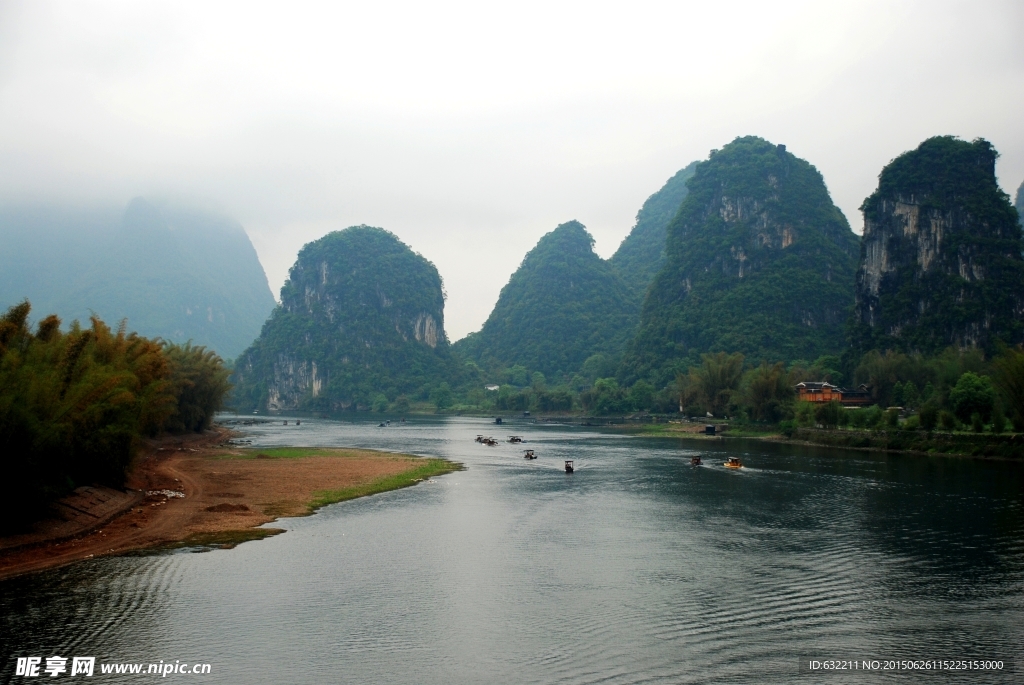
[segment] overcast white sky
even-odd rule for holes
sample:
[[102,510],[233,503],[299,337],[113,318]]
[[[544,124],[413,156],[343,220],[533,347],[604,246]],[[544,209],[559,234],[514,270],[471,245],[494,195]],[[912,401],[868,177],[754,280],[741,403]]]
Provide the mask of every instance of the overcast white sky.
[[593,232],[601,256],[610,256],[631,227],[640,204],[677,170],[740,135],[758,134],[815,164],[856,232],[862,228],[858,207],[887,161],[933,134],[986,137],[1002,152],[996,173],[1011,196],[1024,176],[1024,2],[1004,2],[583,2],[355,2],[0,2],[0,203],[51,201],[124,204],[135,195],[193,197],[214,201],[246,225],[276,295],[301,245],[330,231],[361,223],[386,227],[438,266],[447,287],[446,329],[453,341],[481,327],[506,280],[538,238],[562,222],[577,218]]

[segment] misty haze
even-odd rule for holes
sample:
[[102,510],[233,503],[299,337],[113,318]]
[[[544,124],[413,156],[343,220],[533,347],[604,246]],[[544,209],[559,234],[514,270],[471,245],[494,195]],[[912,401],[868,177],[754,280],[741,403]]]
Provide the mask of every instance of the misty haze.
[[0,1],[0,466],[0,683],[84,677],[118,683],[153,675],[214,683],[439,683],[854,682],[882,677],[1010,684],[1024,667],[1024,82],[1024,7],[1014,2],[504,4],[60,2]]

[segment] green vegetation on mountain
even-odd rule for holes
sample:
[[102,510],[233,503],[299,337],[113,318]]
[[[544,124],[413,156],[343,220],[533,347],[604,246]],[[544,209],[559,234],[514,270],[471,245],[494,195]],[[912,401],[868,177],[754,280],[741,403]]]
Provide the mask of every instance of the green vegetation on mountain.
[[619,272],[627,284],[642,298],[651,282],[664,264],[667,227],[678,211],[688,192],[686,182],[692,177],[699,162],[692,162],[669,179],[660,190],[649,197],[638,212],[635,225],[609,261]]
[[0,319],[0,465],[8,487],[0,504],[0,527],[15,527],[39,517],[49,502],[79,486],[97,483],[121,487],[143,438],[164,430],[179,432],[206,429],[228,390],[225,380],[227,372],[220,358],[201,347],[168,345],[126,332],[123,325],[114,332],[96,316],[88,329],[73,323],[67,333],[60,331],[61,321],[54,314],[41,320],[33,334],[28,321],[30,306],[27,301],[10,308]]
[[275,304],[260,262],[243,228],[237,222],[208,211],[166,205],[161,207],[136,197],[123,213],[104,210],[60,210],[52,208],[9,208],[0,211],[0,305],[9,306],[28,297],[42,311],[52,311],[66,321],[87,321],[93,313],[109,321],[127,320],[130,328],[150,337],[205,346],[226,357],[234,357],[253,341]]
[[862,203],[865,222],[856,292],[856,309],[850,327],[854,349],[861,352],[872,349],[891,349],[935,353],[949,346],[978,347],[993,353],[1000,343],[1017,344],[1024,341],[1024,265],[1021,229],[1018,216],[1005,193],[997,185],[995,175],[996,150],[982,138],[970,143],[945,135],[925,140],[917,149],[902,154],[882,170],[877,190]]
[[485,368],[523,367],[551,378],[578,371],[590,356],[600,353],[616,356],[634,331],[638,307],[636,296],[610,264],[593,252],[593,239],[582,224],[570,220],[544,236],[528,254],[501,292],[497,303],[482,329],[457,343],[456,350]]
[[630,345],[619,376],[629,381],[645,377],[662,386],[699,359],[704,352],[740,352],[752,361],[790,361],[840,353],[845,345],[843,326],[852,297],[858,241],[839,209],[833,204],[821,176],[813,166],[779,147],[757,137],[738,138],[697,166],[688,184],[689,192],[668,229],[665,264],[648,290],[637,335]]
[[444,293],[441,279],[434,265],[384,229],[358,225],[332,233],[303,247],[281,292],[281,305],[275,309],[255,343],[240,356],[235,366],[236,405],[243,410],[313,409],[335,411],[408,403],[408,394],[424,399],[443,382],[454,382],[456,369],[443,326]]

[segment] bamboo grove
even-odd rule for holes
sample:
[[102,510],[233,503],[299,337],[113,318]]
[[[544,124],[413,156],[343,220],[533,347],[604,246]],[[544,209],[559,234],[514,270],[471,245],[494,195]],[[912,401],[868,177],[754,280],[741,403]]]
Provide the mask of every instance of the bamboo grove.
[[144,439],[160,433],[198,431],[208,428],[229,389],[228,370],[218,355],[200,346],[171,344],[126,332],[124,322],[115,331],[94,315],[87,328],[74,321],[64,333],[60,319],[51,315],[41,320],[33,331],[29,325],[30,304],[26,301],[10,308],[0,319],[0,459],[10,488],[1,506],[4,525],[16,527],[39,516],[50,501],[83,484],[122,486]]

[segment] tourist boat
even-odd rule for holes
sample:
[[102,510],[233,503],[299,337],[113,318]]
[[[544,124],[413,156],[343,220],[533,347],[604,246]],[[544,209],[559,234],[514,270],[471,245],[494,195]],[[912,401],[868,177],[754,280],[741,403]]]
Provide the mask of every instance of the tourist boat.
[[565,472],[568,473],[573,473],[574,471],[573,460],[565,460]]
[[524,458],[532,460],[537,458],[534,452],[534,450],[530,449],[524,451]]
[[475,439],[476,442],[480,443],[484,442],[484,438],[485,439],[483,435],[477,435]]
[[691,458],[691,466],[701,466],[702,464],[702,460],[700,456],[695,456]]
[[737,469],[743,468],[743,466],[739,459],[735,457],[730,457],[727,462],[723,463],[726,468],[730,468]]
[[508,442],[510,443],[514,443],[516,444],[524,442],[521,436],[510,435],[512,436],[508,436]]
[[499,443],[495,439],[491,437],[488,437],[483,439],[483,444],[490,446],[495,446]]

